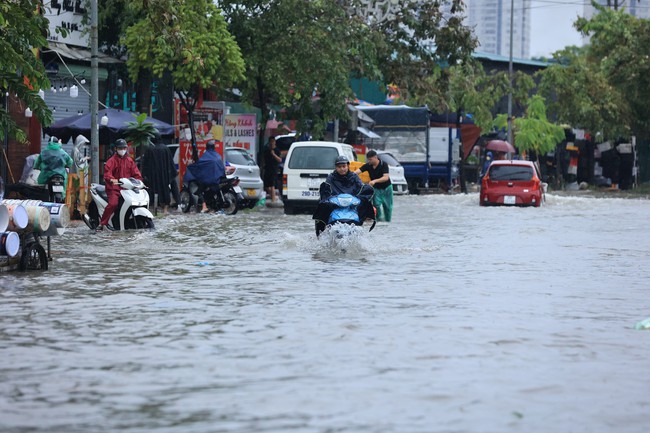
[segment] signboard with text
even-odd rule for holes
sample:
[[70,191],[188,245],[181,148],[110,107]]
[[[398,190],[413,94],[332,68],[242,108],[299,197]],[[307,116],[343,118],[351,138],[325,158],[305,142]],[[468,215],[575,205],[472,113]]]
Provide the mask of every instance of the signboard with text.
[[224,147],[237,147],[245,149],[252,158],[256,161],[257,149],[256,151],[257,141],[257,123],[256,114],[228,114],[225,116]]
[[[86,2],[79,0],[44,0],[44,15],[49,21],[49,31],[48,40],[65,44],[87,48],[89,45],[89,32],[84,32],[84,26],[82,21],[86,12],[85,5]],[[57,28],[64,28],[67,32],[65,37],[61,34],[56,32]]]

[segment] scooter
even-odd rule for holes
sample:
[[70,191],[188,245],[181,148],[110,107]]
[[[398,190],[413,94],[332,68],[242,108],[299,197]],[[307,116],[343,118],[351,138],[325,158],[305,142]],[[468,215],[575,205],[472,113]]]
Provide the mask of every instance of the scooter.
[[[121,178],[118,182],[121,188],[118,207],[109,220],[109,229],[116,230],[139,229],[154,229],[153,214],[148,210],[149,200],[149,195],[143,182],[134,178]],[[86,212],[83,216],[83,220],[90,229],[96,229],[99,225],[103,213],[108,203],[108,197],[104,185],[92,183],[90,187],[90,192],[92,200]]]
[[54,174],[48,179],[47,184],[47,188],[49,193],[50,201],[56,203],[63,203],[63,193],[65,189],[64,181],[64,177],[59,174]]
[[209,210],[217,211],[223,210],[226,215],[234,215],[241,208],[243,201],[243,196],[238,177],[234,176],[228,176],[219,184],[218,188],[211,188],[202,184],[196,180],[184,181],[180,196],[181,201],[180,206],[182,212],[187,214],[193,207],[198,213],[201,209],[204,201]]
[[376,212],[370,201],[374,191],[371,186],[365,185],[357,196],[346,194],[330,195],[331,191],[329,184],[323,182],[320,187],[321,199],[313,216],[315,223],[315,229],[317,237],[324,231],[328,229],[333,232],[337,238],[341,238],[347,234],[351,233],[350,226],[362,226],[365,221],[371,220],[372,224],[369,231],[374,229],[376,222]]

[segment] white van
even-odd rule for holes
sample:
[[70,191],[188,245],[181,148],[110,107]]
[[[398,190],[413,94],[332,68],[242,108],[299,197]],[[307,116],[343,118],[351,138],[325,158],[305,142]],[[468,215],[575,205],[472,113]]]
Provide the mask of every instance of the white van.
[[283,187],[282,196],[285,214],[294,214],[300,211],[312,211],[316,208],[319,198],[319,189],[320,185],[334,169],[336,158],[341,155],[345,156],[351,161],[356,160],[356,156],[351,145],[336,142],[314,141],[307,141],[303,142],[294,142],[288,150],[283,169]]

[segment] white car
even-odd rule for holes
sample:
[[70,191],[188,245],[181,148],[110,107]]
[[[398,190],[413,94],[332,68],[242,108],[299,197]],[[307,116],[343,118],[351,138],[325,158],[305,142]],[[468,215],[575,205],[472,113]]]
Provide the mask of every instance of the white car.
[[389,174],[394,194],[400,195],[409,193],[408,184],[404,175],[404,169],[391,153],[378,150],[377,155],[380,160],[388,164],[389,168]]
[[263,186],[263,182],[260,176],[260,168],[245,149],[234,147],[226,147],[224,150],[225,160],[225,164],[234,167],[234,171],[226,169],[228,173],[238,177],[240,181],[239,185],[242,189],[242,193],[245,201],[244,207],[253,208],[261,198],[264,190]]

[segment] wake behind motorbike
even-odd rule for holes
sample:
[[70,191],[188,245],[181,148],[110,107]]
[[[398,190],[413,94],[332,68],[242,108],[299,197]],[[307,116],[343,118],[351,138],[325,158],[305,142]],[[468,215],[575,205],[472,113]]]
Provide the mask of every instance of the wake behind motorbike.
[[[118,207],[109,220],[109,229],[117,230],[138,229],[154,229],[153,214],[148,210],[149,200],[149,195],[143,182],[134,178],[120,178],[117,184],[121,187]],[[98,227],[103,213],[108,203],[108,197],[104,185],[92,183],[90,189],[92,200],[86,212],[83,216],[84,221],[88,227],[94,230]]]
[[212,211],[218,211],[223,210],[226,215],[235,215],[240,208],[243,201],[243,196],[238,177],[232,176],[228,176],[218,185],[211,186],[204,185],[196,180],[184,181],[180,196],[181,201],[180,206],[183,213],[187,213],[194,208],[198,213],[201,209],[204,201],[208,209]]

